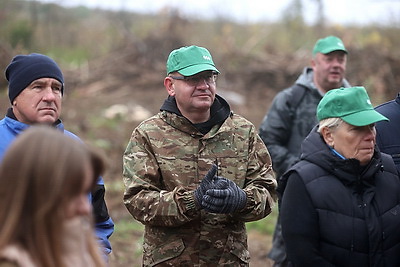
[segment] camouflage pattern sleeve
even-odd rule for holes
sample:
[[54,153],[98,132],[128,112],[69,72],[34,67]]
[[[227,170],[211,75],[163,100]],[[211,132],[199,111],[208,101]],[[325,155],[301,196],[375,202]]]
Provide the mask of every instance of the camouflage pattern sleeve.
[[270,156],[264,144],[256,132],[254,125],[239,115],[233,115],[224,122],[222,126],[215,126],[205,136],[200,133],[184,119],[173,114],[163,112],[141,123],[134,131],[124,154],[123,163],[123,175],[125,186],[124,203],[134,218],[146,225],[173,227],[199,220],[205,216],[204,211],[195,206],[193,193],[211,166],[213,162],[218,162],[218,175],[222,176],[233,181],[247,193],[247,202],[245,208],[237,213],[225,216],[218,216],[218,220],[228,220],[232,216],[241,221],[251,221],[261,219],[270,213],[276,198],[276,181],[273,174]]
[[276,190],[277,184],[272,167],[272,162],[268,151],[265,145],[257,133],[254,126],[250,128],[249,139],[249,149],[247,171],[244,183],[243,188],[247,195],[247,202],[245,208],[239,212],[233,215],[237,219],[247,222],[261,219],[270,214],[277,200],[277,195]]
[[[276,198],[276,181],[273,175],[270,156],[265,146],[256,133],[254,125],[244,118],[233,113],[220,125],[216,125],[206,134],[202,134],[185,118],[176,114],[163,111],[140,124],[134,131],[123,156],[123,177],[125,186],[124,203],[133,217],[145,225],[143,248],[143,266],[151,266],[161,263],[172,266],[248,266],[249,258],[245,222],[261,219],[270,213]],[[217,175],[231,180],[246,192],[247,197],[246,206],[240,211],[229,214],[216,214],[197,207],[194,201],[194,192],[214,162],[218,165]]]
[[166,190],[165,182],[161,176],[160,168],[147,133],[143,129],[147,125],[142,123],[139,127],[135,129],[132,135],[123,157],[123,177],[125,186],[124,203],[128,210],[135,219],[146,225],[161,226],[178,226],[186,223],[192,220],[198,215],[199,211],[195,205],[193,193],[195,188],[191,188],[183,186],[177,186],[170,191]]

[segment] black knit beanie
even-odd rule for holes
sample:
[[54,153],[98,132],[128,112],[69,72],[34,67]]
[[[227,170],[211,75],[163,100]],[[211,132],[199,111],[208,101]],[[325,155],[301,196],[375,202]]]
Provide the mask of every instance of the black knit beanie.
[[63,75],[60,69],[55,61],[49,57],[41,54],[33,53],[28,55],[18,55],[13,58],[10,64],[6,67],[5,74],[6,78],[9,83],[9,89],[8,93],[11,104],[16,97],[32,82],[37,79],[44,78],[53,78],[59,81],[62,85],[61,91],[63,95],[64,85],[64,80]]

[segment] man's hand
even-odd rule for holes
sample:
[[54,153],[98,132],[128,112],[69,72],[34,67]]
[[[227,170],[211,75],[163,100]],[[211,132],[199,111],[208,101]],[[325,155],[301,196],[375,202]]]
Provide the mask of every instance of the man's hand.
[[195,201],[196,201],[198,206],[202,208],[202,203],[203,197],[208,189],[214,188],[213,187],[214,184],[213,179],[217,176],[215,176],[217,172],[218,166],[214,164],[212,166],[201,182],[197,189],[194,191]]
[[217,213],[231,213],[242,209],[245,207],[247,199],[246,193],[240,188],[232,181],[228,179],[221,177],[217,177],[218,179],[212,188],[206,191],[206,193],[203,198],[202,205],[204,209],[210,212]]

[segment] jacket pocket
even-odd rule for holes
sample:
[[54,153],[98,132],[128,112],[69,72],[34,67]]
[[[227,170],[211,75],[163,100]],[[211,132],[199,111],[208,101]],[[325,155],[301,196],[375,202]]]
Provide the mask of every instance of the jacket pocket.
[[[233,236],[229,234],[224,254],[221,258],[221,259],[218,265],[223,266],[230,262],[234,266],[248,266],[248,265],[250,261],[250,254],[245,244],[238,240],[235,240]],[[234,265],[233,262],[237,262]]]
[[184,244],[182,240],[183,239],[178,239],[171,242],[167,242],[162,244],[158,247],[151,251],[149,257],[149,261],[144,265],[149,266],[153,266],[168,260],[172,259],[181,255],[185,248]]

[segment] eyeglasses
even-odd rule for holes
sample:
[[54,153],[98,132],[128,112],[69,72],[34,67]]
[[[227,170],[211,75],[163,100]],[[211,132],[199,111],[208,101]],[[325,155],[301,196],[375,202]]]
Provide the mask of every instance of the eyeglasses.
[[216,80],[217,80],[218,74],[217,72],[211,72],[213,73],[203,75],[187,76],[168,76],[171,78],[177,80],[182,80],[186,82],[189,85],[195,87],[193,86],[197,86],[201,83],[200,82],[204,81],[208,84],[215,84]]

